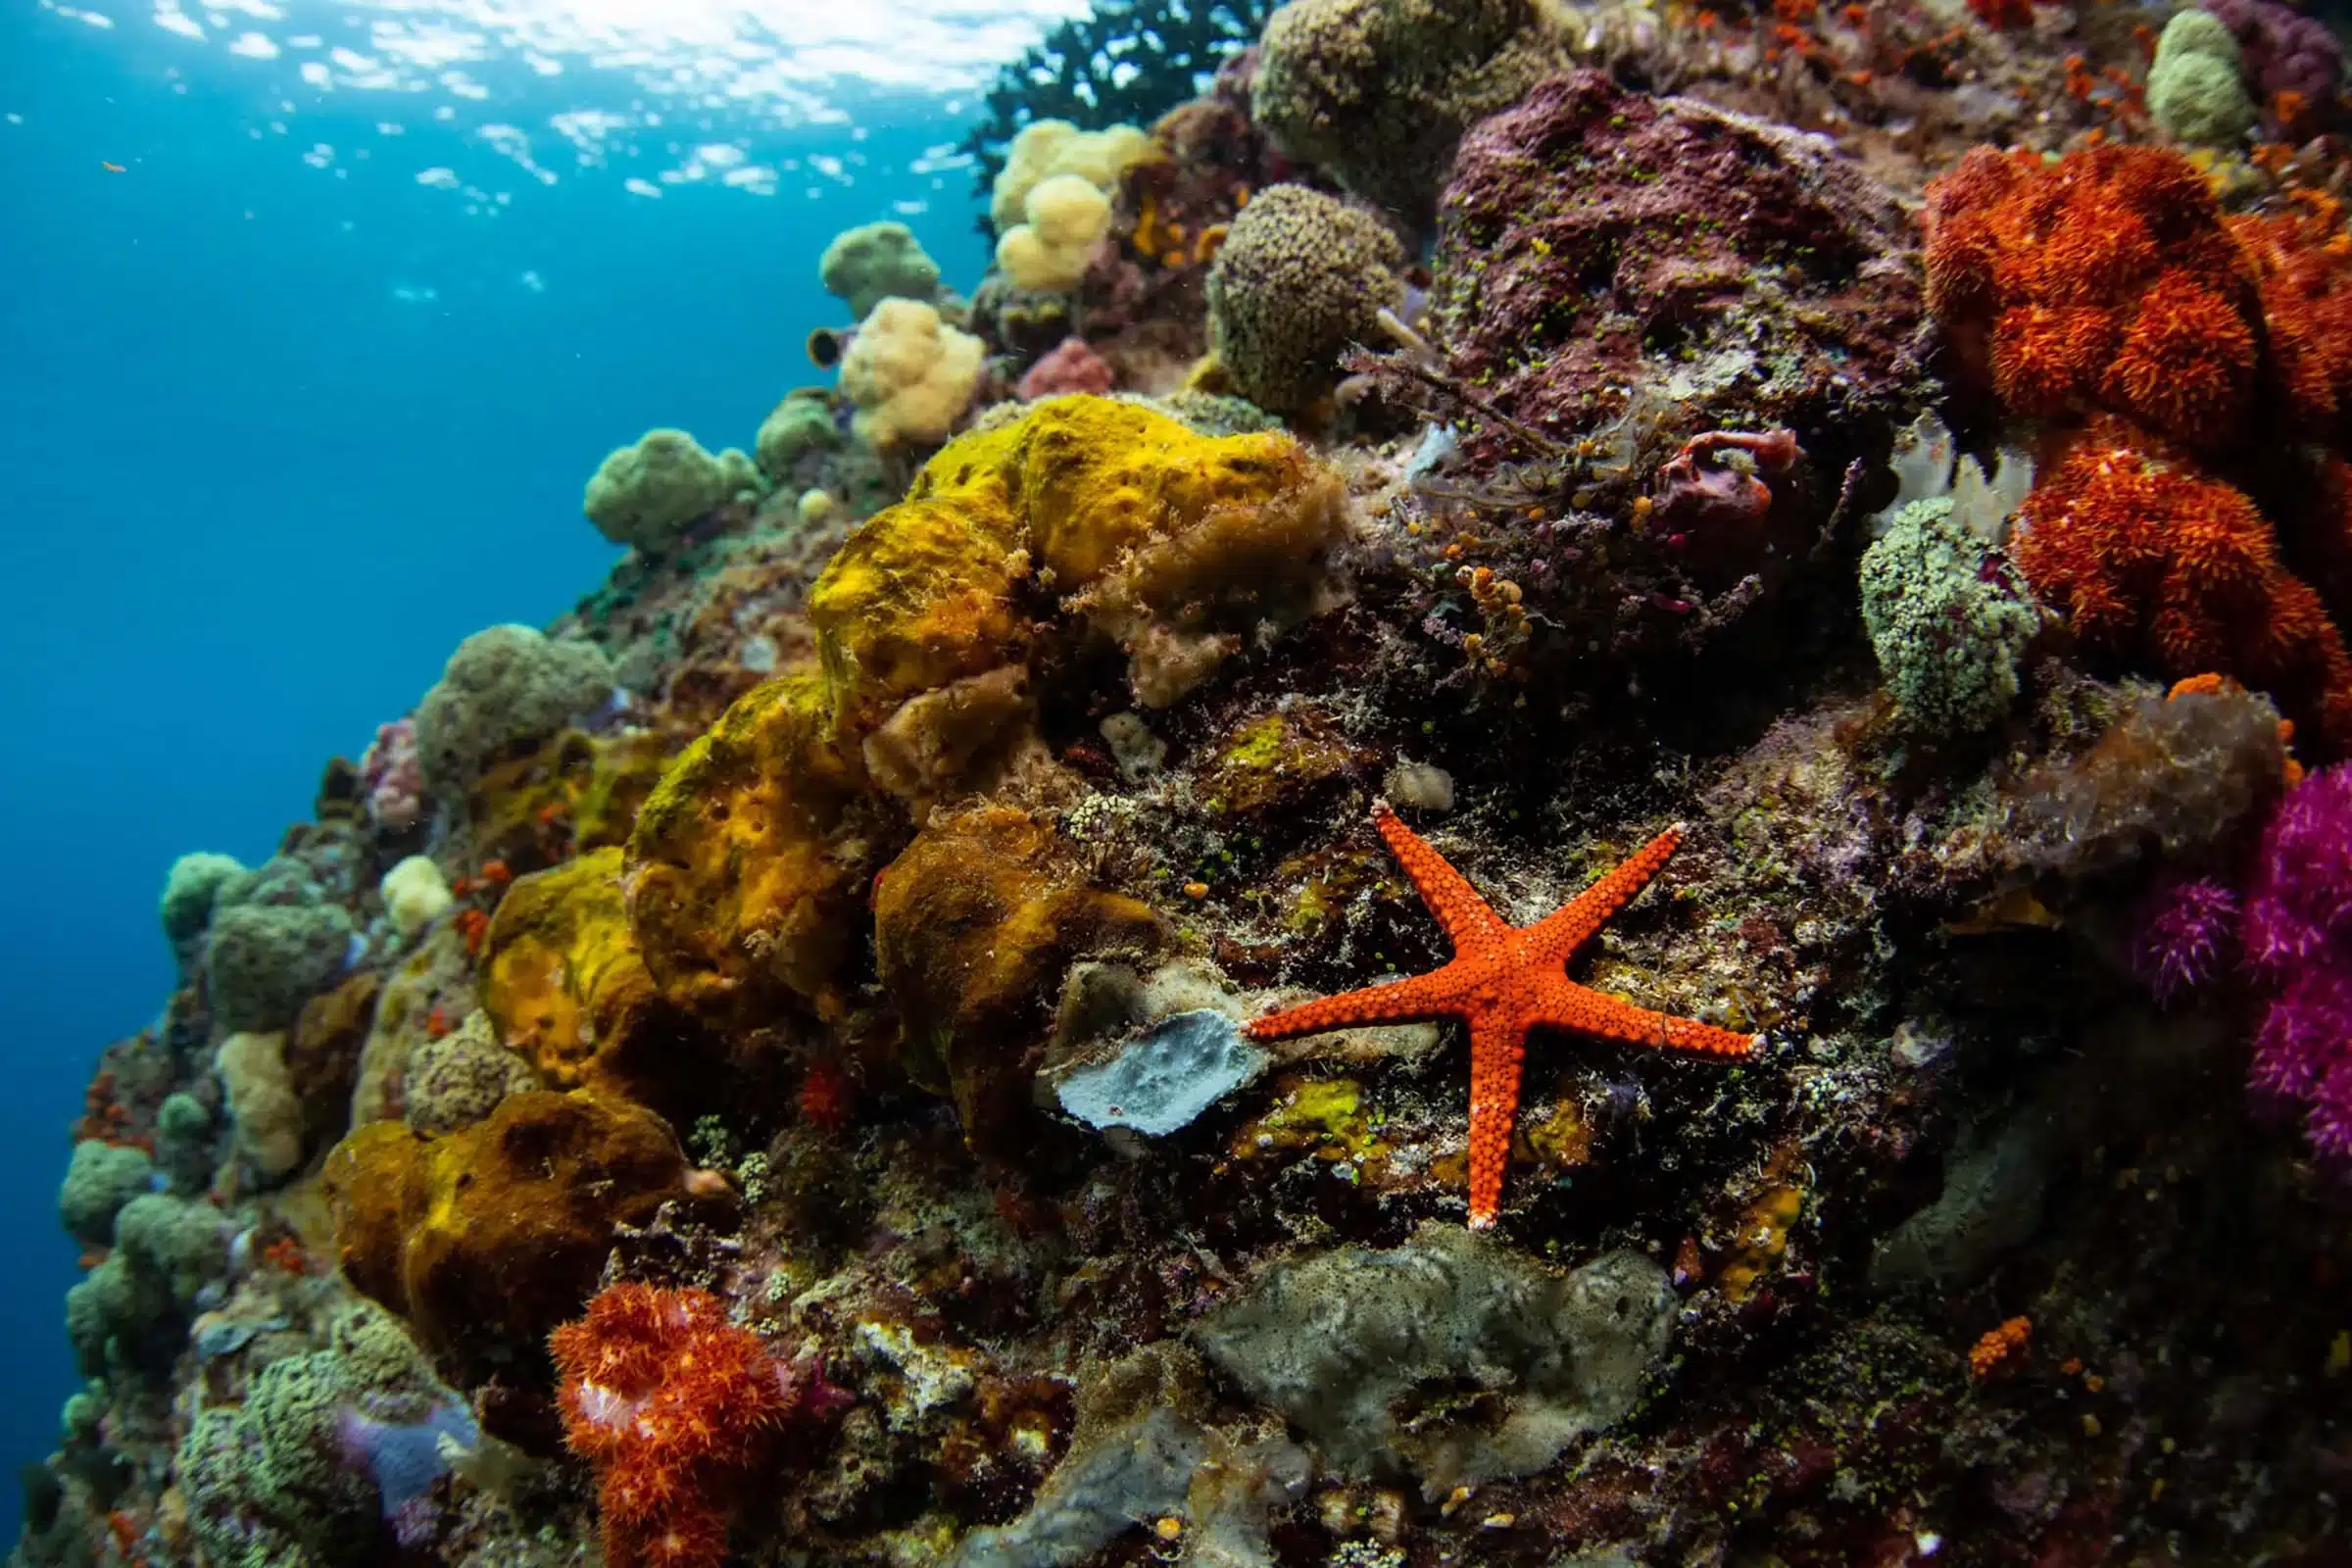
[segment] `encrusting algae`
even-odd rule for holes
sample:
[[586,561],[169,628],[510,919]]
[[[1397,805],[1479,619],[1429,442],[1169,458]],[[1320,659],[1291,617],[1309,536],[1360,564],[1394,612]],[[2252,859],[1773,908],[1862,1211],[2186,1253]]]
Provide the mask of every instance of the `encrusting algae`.
[[840,382],[789,390],[744,450],[664,429],[614,450],[584,504],[627,554],[571,615],[473,635],[260,866],[187,856],[158,906],[178,984],[153,1026],[105,1050],[75,1126],[58,1211],[87,1269],[64,1314],[85,1379],[29,1489],[22,1568],[403,1561],[525,1568],[1168,1562],[1191,1568],[1462,1564],[2307,1561],[2334,1549],[2344,1328],[2324,1283],[2352,1269],[2335,1204],[2352,1137],[2352,804],[2343,635],[2352,608],[2352,263],[2339,50],[2275,0],[2203,0],[2154,85],[2131,18],[2087,6],[1700,8],[1344,0],[1184,8],[1148,0],[1067,23],[992,96],[971,146],[1006,262],[962,297],[903,226],[862,225],[827,250],[818,360]]

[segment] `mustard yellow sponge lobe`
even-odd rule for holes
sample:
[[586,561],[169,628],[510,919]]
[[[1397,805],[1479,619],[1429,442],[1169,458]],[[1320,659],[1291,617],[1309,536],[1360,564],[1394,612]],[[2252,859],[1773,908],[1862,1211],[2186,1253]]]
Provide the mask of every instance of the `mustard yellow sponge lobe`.
[[[1035,718],[1027,689],[1034,641],[1070,632],[1124,649],[1137,701],[1161,707],[1192,689],[1262,624],[1287,625],[1327,600],[1327,553],[1345,528],[1340,480],[1285,433],[1206,437],[1146,408],[1083,396],[1043,401],[1015,421],[951,442],[920,470],[906,497],[851,532],[809,592],[816,660],[747,694],[672,763],[639,811],[622,877],[638,949],[659,992],[705,1022],[733,1030],[772,1022],[779,1002],[840,1013],[839,972],[859,940],[872,876],[906,832],[900,807],[947,802],[986,786],[989,771],[1020,752]],[[1019,863],[1009,829],[991,835],[993,864]]]
[[829,667],[853,712],[1023,656],[1011,589],[1033,569],[1068,609],[1128,650],[1138,700],[1157,707],[1184,695],[1259,620],[1290,621],[1317,607],[1327,552],[1345,530],[1340,481],[1289,435],[1274,431],[1209,438],[1147,408],[1087,395],[1043,401],[1019,420],[951,442],[922,468],[906,503],[878,514],[854,534],[812,593],[811,612]]
[[1027,620],[1017,606],[1013,591],[1029,570],[1019,529],[1000,491],[980,486],[949,496],[905,502],[878,514],[845,541],[811,591],[808,611],[830,690],[851,723],[876,723],[905,699],[1025,657]]
[[322,1176],[340,1266],[354,1287],[409,1321],[416,1342],[462,1384],[536,1359],[550,1330],[577,1312],[595,1287],[616,1224],[645,1225],[663,1201],[686,1197],[684,1159],[668,1123],[653,1112],[616,1098],[536,1091],[508,1096],[487,1119],[430,1140],[396,1122],[373,1122],[347,1136],[328,1156]]
[[642,1022],[657,994],[629,927],[621,889],[622,854],[610,847],[516,880],[501,902],[484,943],[478,995],[501,1039],[558,1089],[579,1088],[598,1054],[617,1048]]
[[1019,1043],[1031,1037],[1048,978],[1079,956],[1116,950],[1140,955],[1157,948],[1167,935],[1158,915],[1136,900],[1091,886],[1078,849],[1059,834],[1050,818],[1004,806],[981,806],[953,815],[937,814],[875,882],[875,942],[880,977],[902,1018],[904,1062],[918,1083],[953,1096],[967,1137],[981,1143],[989,1130],[1020,1127],[1016,1103],[1035,1065],[1022,1060]]
[[789,996],[830,1007],[832,975],[851,941],[862,889],[854,841],[836,847],[845,808],[860,782],[854,759],[835,742],[822,671],[805,665],[750,691],[682,753],[640,809],[626,854],[626,905],[645,963],[662,994],[708,1021],[729,1025],[756,1018]]

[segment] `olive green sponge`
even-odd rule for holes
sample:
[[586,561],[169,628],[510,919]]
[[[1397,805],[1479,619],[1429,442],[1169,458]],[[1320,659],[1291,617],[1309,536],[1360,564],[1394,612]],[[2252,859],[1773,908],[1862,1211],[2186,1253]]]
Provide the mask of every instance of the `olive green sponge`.
[[655,429],[634,444],[611,452],[588,482],[584,498],[585,514],[607,538],[653,558],[676,552],[695,523],[733,500],[759,497],[762,487],[751,458],[732,447],[714,456],[704,449],[689,433],[674,429]]

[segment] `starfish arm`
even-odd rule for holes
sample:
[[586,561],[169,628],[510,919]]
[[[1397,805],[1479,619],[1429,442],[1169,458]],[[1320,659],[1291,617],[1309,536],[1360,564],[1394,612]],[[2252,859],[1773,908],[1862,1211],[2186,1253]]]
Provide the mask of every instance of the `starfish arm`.
[[1490,1011],[1471,1020],[1471,1084],[1469,1129],[1469,1226],[1474,1229],[1491,1229],[1496,1218],[1516,1117],[1527,1029],[1524,1021]]
[[1679,846],[1683,829],[1679,823],[1653,839],[1554,912],[1527,929],[1521,943],[1530,963],[1547,966],[1561,965],[1612,916],[1645,887]]
[[1461,1014],[1460,993],[1450,964],[1430,973],[1327,997],[1263,1015],[1245,1026],[1247,1037],[1259,1042],[1279,1041],[1354,1025],[1429,1020]]
[[1533,1000],[1532,1022],[1631,1044],[1719,1057],[1740,1058],[1753,1054],[1762,1038],[1646,1009],[1566,980],[1548,978]]
[[1478,945],[1501,939],[1511,928],[1442,855],[1409,828],[1384,801],[1373,806],[1374,820],[1380,834],[1459,955],[1474,951]]

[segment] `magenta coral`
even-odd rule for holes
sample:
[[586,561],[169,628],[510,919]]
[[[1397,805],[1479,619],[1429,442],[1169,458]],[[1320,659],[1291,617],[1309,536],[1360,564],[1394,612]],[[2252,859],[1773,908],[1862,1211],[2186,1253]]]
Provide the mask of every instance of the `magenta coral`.
[[2224,22],[2242,48],[2244,76],[2264,100],[2275,100],[2280,93],[2294,93],[2315,109],[2330,106],[2342,78],[2342,46],[2326,23],[2273,0],[2201,0],[2202,8]]
[[2149,892],[2135,920],[2130,958],[2134,974],[2161,1004],[2170,1006],[2213,982],[2229,967],[2236,953],[2240,904],[2235,892],[2216,878],[2195,878],[2165,882]]
[[2241,928],[2247,967],[2273,990],[2256,1037],[2251,1082],[2258,1097],[2286,1106],[2307,1108],[2306,1131],[2315,1150],[2337,1160],[2352,1160],[2352,765],[2339,765],[2313,774],[2284,797],[2266,831]]
[[1082,338],[1072,335],[1035,363],[1019,380],[1017,394],[1024,402],[1064,394],[1108,394],[1116,384],[1116,372]]
[[387,831],[401,832],[415,825],[422,811],[423,785],[412,719],[382,724],[363,758],[360,768],[371,821]]
[[2265,833],[2258,871],[2249,892],[2244,924],[2247,965],[2260,977],[2280,983],[2313,966],[2340,966],[2352,961],[2352,763],[2317,771],[2284,796]]

